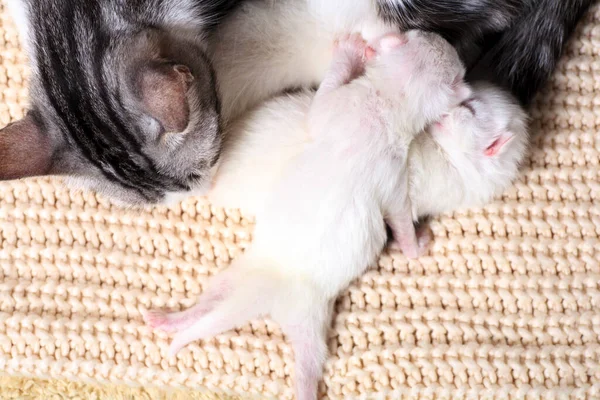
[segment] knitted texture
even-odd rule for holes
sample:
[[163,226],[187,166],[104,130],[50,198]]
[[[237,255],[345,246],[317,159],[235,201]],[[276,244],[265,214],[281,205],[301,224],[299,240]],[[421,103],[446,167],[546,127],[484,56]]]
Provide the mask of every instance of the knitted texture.
[[82,400],[86,399],[103,400],[242,400],[241,397],[220,396],[216,394],[187,390],[131,387],[123,385],[107,384],[95,384],[63,380],[47,380],[31,378],[13,377],[0,377],[0,399],[13,400]]
[[[340,296],[329,338],[330,353],[320,391],[328,399],[421,397],[600,398],[600,6],[594,6],[568,47],[550,85],[540,95],[532,110],[532,151],[518,182],[499,200],[483,208],[462,211],[432,220],[434,241],[430,255],[409,262],[402,254],[383,254],[378,264]],[[259,319],[239,329],[185,347],[176,358],[167,358],[169,335],[151,331],[142,321],[141,311],[152,308],[182,309],[193,305],[212,274],[225,267],[251,243],[253,220],[238,211],[214,208],[203,198],[190,199],[174,207],[124,211],[91,193],[69,192],[58,180],[46,178],[0,183],[0,370],[3,375],[63,379],[89,382],[194,389],[280,399],[293,399],[293,353],[276,324]],[[0,12],[0,124],[22,117],[27,100],[25,59],[19,47],[16,31],[5,12]]]

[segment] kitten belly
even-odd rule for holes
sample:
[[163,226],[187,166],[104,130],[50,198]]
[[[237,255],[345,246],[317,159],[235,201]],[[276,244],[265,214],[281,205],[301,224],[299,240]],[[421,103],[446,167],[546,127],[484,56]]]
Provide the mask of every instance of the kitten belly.
[[263,255],[267,254],[285,268],[286,272],[327,284],[324,290],[330,290],[333,296],[373,263],[385,244],[387,238],[378,196],[377,179],[372,179],[373,168],[369,172],[360,164],[351,164],[329,158],[327,150],[317,154],[307,152],[292,165],[268,201],[262,213],[257,216],[257,224],[254,236],[254,248]]

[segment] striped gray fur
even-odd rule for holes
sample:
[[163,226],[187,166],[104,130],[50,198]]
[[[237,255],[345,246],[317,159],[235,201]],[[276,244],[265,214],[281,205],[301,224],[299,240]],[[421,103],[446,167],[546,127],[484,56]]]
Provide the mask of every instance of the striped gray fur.
[[[20,124],[7,126],[0,142],[4,160],[0,165],[0,178],[47,174],[62,174],[78,178],[85,186],[105,192],[128,203],[151,203],[161,201],[168,192],[188,191],[209,182],[211,168],[217,160],[221,149],[219,106],[214,73],[202,45],[204,36],[239,0],[207,1],[173,0],[25,0],[12,7],[23,7],[28,26],[34,28],[24,32],[33,67],[31,107],[27,117]],[[156,108],[161,105],[168,109],[169,105],[160,98],[165,91],[176,97],[189,112],[180,132],[169,132],[164,123],[171,119],[167,112]],[[18,162],[23,154],[10,149],[7,137],[12,132],[32,143],[37,140],[49,148],[32,151],[34,158],[46,158],[45,162],[38,162],[33,165]],[[149,81],[146,93],[141,83]]]

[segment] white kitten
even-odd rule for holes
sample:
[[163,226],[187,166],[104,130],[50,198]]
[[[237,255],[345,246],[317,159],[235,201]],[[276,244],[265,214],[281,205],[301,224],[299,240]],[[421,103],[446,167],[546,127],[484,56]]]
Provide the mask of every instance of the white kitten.
[[[373,0],[278,0],[246,2],[221,24],[211,39],[211,52],[220,87],[223,117],[226,122],[242,116],[232,125],[226,124],[227,143],[221,158],[217,184],[209,195],[214,204],[237,208],[256,215],[288,160],[302,150],[302,144],[307,136],[304,116],[307,112],[313,95],[305,92],[281,96],[244,115],[251,108],[288,88],[302,88],[319,85],[331,61],[333,43],[338,32],[362,32],[365,38],[370,39],[390,30],[377,16]],[[499,169],[499,173],[491,174],[495,168],[479,169],[459,168],[462,176],[450,179],[436,172],[429,181],[431,188],[446,188],[445,182],[454,182],[448,201],[452,208],[472,205],[477,198],[479,206],[489,200],[489,192],[470,193],[477,186],[467,183],[472,179],[464,175],[476,171],[475,179],[483,180],[503,190],[516,175],[517,162],[511,158],[512,152],[506,155],[508,167]],[[488,86],[476,88],[491,106],[490,117],[499,122],[504,111],[511,116],[517,125],[524,124],[525,117],[512,98],[503,92]],[[432,206],[426,207],[431,198],[419,203],[422,207],[437,210],[437,197],[433,196]],[[479,126],[486,139],[494,132],[492,126]],[[460,166],[462,162],[473,163],[473,159],[459,157],[454,163]],[[485,115],[478,113],[478,122],[483,124]],[[525,128],[513,127],[514,132],[522,132]],[[514,152],[517,159],[523,152],[519,150]],[[460,179],[465,181],[464,187],[458,184]],[[469,193],[462,200],[461,193]],[[438,213],[424,209],[424,213]],[[415,171],[415,180],[420,172]],[[420,136],[419,140],[429,141]]]
[[[454,49],[437,35],[410,31],[407,35],[389,34],[378,40],[369,49],[356,34],[341,41],[334,54],[332,64],[309,110],[310,140],[302,151],[290,161],[258,217],[252,247],[235,261],[229,269],[216,277],[194,307],[184,312],[168,314],[153,312],[146,315],[147,322],[154,327],[176,332],[171,347],[173,354],[191,341],[211,336],[240,325],[251,318],[268,315],[278,322],[292,344],[296,360],[296,390],[298,399],[314,399],[326,354],[326,332],[331,316],[331,307],[337,294],[374,262],[386,243],[385,217],[394,223],[404,248],[415,257],[418,251],[408,196],[406,165],[410,140],[430,123],[440,118],[444,112],[462,101],[467,92],[462,81],[464,70]],[[353,81],[363,71],[365,52],[371,56],[363,76]]]
[[209,40],[209,52],[217,77],[222,106],[222,117],[224,121],[231,121],[249,109],[287,89],[317,87],[322,80],[330,64],[334,40],[339,34],[347,32],[359,32],[368,40],[373,39],[392,29],[379,20],[374,3],[370,0],[278,0],[245,2],[221,23]]
[[240,208],[254,216],[263,206],[266,198],[280,178],[285,167],[297,155],[304,150],[304,145],[308,143],[307,115],[315,93],[306,91],[277,97],[231,123],[224,132],[225,141],[214,179],[213,186],[209,193],[210,201],[215,205],[227,208]]
[[[462,105],[457,107],[442,120],[442,126],[433,123],[428,129],[429,134],[418,135],[411,144],[408,157],[410,194],[414,219],[467,207],[482,206],[506,190],[518,175],[519,165],[524,158],[527,147],[527,117],[514,98],[506,92],[488,84],[479,83],[472,87],[472,96]],[[229,127],[221,163],[216,174],[215,184],[209,194],[210,202],[217,206],[242,209],[246,214],[259,215],[271,191],[292,158],[303,151],[309,141],[306,126],[306,117],[315,92],[306,91],[277,97],[245,115]]]
[[528,145],[528,117],[515,99],[505,91],[486,83],[480,83],[473,86],[470,98],[428,129],[428,134],[420,135],[412,143],[409,155],[410,197],[413,207],[413,217],[415,221],[420,217],[453,211],[457,209],[484,205],[507,189],[518,176],[519,168],[525,157]]

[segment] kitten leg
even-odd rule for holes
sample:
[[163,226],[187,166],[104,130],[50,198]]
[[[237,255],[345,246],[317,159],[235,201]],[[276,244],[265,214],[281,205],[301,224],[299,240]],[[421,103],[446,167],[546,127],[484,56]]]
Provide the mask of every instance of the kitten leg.
[[[186,311],[168,314],[157,312],[145,314],[148,325],[175,333],[168,353],[173,356],[190,342],[210,337],[239,326],[253,318],[269,314],[279,323],[287,338],[291,342],[295,357],[295,374],[297,398],[301,400],[316,400],[318,387],[327,353],[326,339],[334,302],[323,297],[318,289],[307,283],[281,275],[276,267],[267,269],[243,268],[231,268],[216,277],[205,295],[201,296],[199,303]],[[268,265],[262,260],[243,256],[243,264]]]
[[335,47],[332,63],[321,84],[315,96],[318,97],[330,92],[349,82],[364,71],[366,43],[360,34],[352,34],[344,36],[337,41]]
[[[392,239],[389,245],[390,248],[402,251],[407,258],[416,258],[424,253],[424,248],[421,248],[412,217],[412,213],[410,199],[406,196],[407,190],[408,192],[406,179],[400,179],[398,189],[402,196],[396,198],[388,206],[385,217],[385,221],[391,229],[392,233]],[[426,248],[427,243],[423,242]]]
[[415,232],[414,226],[412,220],[404,217],[392,217],[390,216],[385,219],[392,231],[393,236],[391,242],[387,245],[391,249],[401,251],[409,258],[416,258],[424,255],[432,239],[432,234],[428,227],[422,227]]
[[394,250],[400,250],[407,258],[416,258],[420,256],[420,248],[412,219],[409,214],[392,214],[387,216],[385,220],[392,230],[392,240],[389,244],[388,247]]
[[287,306],[287,313],[282,323],[280,318],[275,317],[292,346],[295,363],[295,382],[296,400],[316,400],[318,395],[318,384],[322,377],[324,365],[327,355],[327,333],[333,312],[334,301],[324,302],[317,299],[303,306],[304,312]]
[[273,292],[264,292],[260,293],[260,290],[250,294],[247,290],[240,290],[237,288],[219,302],[211,311],[205,314],[198,314],[196,318],[192,320],[192,323],[183,329],[177,331],[173,337],[169,350],[170,355],[174,356],[184,347],[191,342],[211,337],[241,326],[251,319],[265,315],[270,307],[273,300],[270,296]]
[[182,330],[176,331],[169,348],[169,355],[174,356],[184,347],[190,343],[199,340],[215,336],[219,334],[241,326],[249,320],[257,317],[262,314],[260,304],[250,301],[246,304],[237,303],[233,308],[228,302],[232,299],[226,299],[212,311],[194,320],[191,325]]
[[200,296],[196,305],[186,310],[178,312],[167,312],[162,310],[148,311],[143,315],[144,320],[147,325],[154,329],[160,329],[169,333],[173,333],[187,328],[216,307],[218,303],[224,299],[229,290],[227,276],[229,271],[227,271],[217,276],[209,285],[207,291]]
[[258,260],[244,255],[238,261],[237,267],[232,267],[216,276],[210,283],[206,293],[200,296],[198,303],[193,307],[185,311],[176,313],[154,312],[147,312],[144,319],[148,325],[174,334],[169,353],[173,356],[183,347],[193,341],[210,337],[240,326],[253,318],[267,314],[271,308],[281,289],[281,283],[278,275],[266,270],[261,270],[244,267],[251,263],[262,264],[262,260]]

